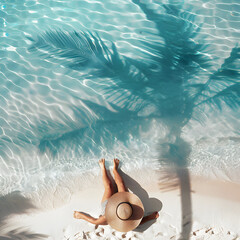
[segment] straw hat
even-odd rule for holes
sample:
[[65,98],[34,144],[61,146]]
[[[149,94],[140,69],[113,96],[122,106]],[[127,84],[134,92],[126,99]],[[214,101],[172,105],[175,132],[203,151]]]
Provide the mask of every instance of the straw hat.
[[127,192],[118,192],[111,196],[112,197],[108,199],[108,202],[106,206],[105,215],[107,221],[110,226],[118,231],[122,232],[126,232],[135,229],[140,223],[143,217],[144,213],[144,208],[142,203],[140,199],[134,194]]

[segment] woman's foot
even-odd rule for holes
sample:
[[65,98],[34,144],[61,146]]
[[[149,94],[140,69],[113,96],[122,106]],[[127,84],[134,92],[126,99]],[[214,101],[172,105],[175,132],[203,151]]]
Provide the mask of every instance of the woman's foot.
[[103,158],[99,160],[99,164],[101,169],[104,170],[105,168],[105,159]]
[[73,213],[74,218],[78,219],[82,219],[82,213],[77,211],[74,211],[74,215]]
[[149,218],[149,220],[153,220],[158,218],[159,217],[159,213],[157,211],[155,212],[154,212],[148,216]]
[[113,162],[114,160],[114,165],[113,169],[116,170],[118,169],[119,163],[120,162],[117,158],[114,158]]
[[143,218],[140,224],[143,224],[151,220],[154,220],[158,218],[159,217],[159,213],[157,211],[152,213],[151,214],[144,217]]

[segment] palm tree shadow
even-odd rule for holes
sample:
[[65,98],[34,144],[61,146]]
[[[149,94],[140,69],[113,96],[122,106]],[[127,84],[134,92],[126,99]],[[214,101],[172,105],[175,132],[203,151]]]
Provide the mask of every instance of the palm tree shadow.
[[[160,85],[153,92],[154,95],[160,94],[164,98],[160,98],[156,104],[163,117],[163,121],[169,129],[170,133],[165,139],[159,140],[159,160],[161,165],[165,166],[164,174],[160,176],[160,183],[165,182],[159,186],[166,191],[179,188],[181,200],[181,239],[189,239],[192,226],[192,214],[191,187],[188,169],[188,164],[187,160],[191,150],[191,146],[181,138],[181,130],[191,118],[193,111],[193,106],[186,89],[187,83],[197,71],[195,67],[193,67],[192,62],[197,62],[200,66],[204,68],[208,67],[208,61],[196,53],[202,51],[205,46],[201,45],[192,45],[190,38],[194,38],[199,30],[189,21],[180,17],[180,10],[170,4],[162,5],[163,9],[165,10],[165,14],[157,14],[145,4],[138,0],[133,0],[134,3],[139,6],[149,20],[155,23],[158,34],[164,40],[165,44],[142,43],[156,53],[157,57],[153,59],[156,63],[162,67],[156,76],[153,75],[153,79],[155,78],[154,85]],[[176,31],[179,36],[176,42],[176,35],[171,33]],[[188,88],[189,93],[193,90]],[[144,72],[148,75],[152,73]],[[194,88],[198,88],[197,84]]]
[[[181,132],[184,126],[193,118],[199,122],[203,122],[202,111],[205,106],[210,105],[215,109],[221,110],[222,103],[233,109],[240,105],[240,97],[239,99],[240,86],[238,82],[240,75],[237,67],[240,56],[239,52],[239,48],[233,48],[230,57],[225,60],[220,69],[212,73],[206,82],[195,82],[194,76],[201,73],[200,69],[206,69],[210,67],[209,59],[204,57],[202,53],[208,45],[204,44],[193,44],[192,40],[200,32],[201,28],[194,25],[194,16],[186,13],[185,17],[180,13],[182,9],[177,8],[170,4],[161,4],[164,14],[157,13],[146,4],[138,0],[132,0],[144,13],[147,19],[154,23],[158,32],[158,36],[164,40],[164,44],[160,43],[146,42],[142,41],[148,50],[156,54],[151,60],[161,67],[156,76],[150,72],[151,66],[148,68],[142,64],[135,60],[130,60],[135,66],[139,67],[143,73],[152,77],[152,84],[156,87],[152,91],[153,95],[165,96],[163,98],[159,97],[159,102],[157,102],[157,108],[163,117],[163,121],[170,131],[169,136],[159,142],[159,153],[160,163],[166,167],[164,174],[160,178],[160,182],[164,181],[164,189],[169,190],[179,188],[181,196],[182,223],[181,236],[180,238],[185,240],[189,239],[192,226],[192,214],[191,185],[188,167],[188,158],[191,151],[191,146],[181,138]],[[200,112],[198,106],[202,107]],[[194,64],[197,63],[199,67]]]
[[[8,226],[8,218],[9,218],[13,215],[18,214],[16,215],[25,214],[31,212],[36,208],[31,201],[31,200],[23,196],[18,192],[13,192],[11,193],[0,197],[0,240],[17,240],[15,239],[23,240],[27,239],[26,240],[30,239],[37,240],[44,239],[48,238],[48,236],[43,234],[34,233],[24,228],[17,228],[13,229],[12,226]],[[5,230],[8,229],[11,228],[11,230]]]
[[[153,212],[157,211],[161,211],[162,207],[162,202],[158,199],[149,197],[149,196],[145,189],[143,189],[141,185],[135,180],[127,174],[125,173],[120,169],[119,168],[119,173],[122,177],[128,189],[135,194],[140,198],[144,206],[145,215],[147,215]],[[143,232],[151,226],[156,220],[151,220],[153,221],[150,221],[137,227],[134,231],[139,232]]]

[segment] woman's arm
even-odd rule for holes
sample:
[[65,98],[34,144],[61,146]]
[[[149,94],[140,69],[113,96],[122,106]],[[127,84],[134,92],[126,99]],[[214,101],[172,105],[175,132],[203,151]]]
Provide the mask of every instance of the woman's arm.
[[105,216],[100,216],[99,218],[95,218],[87,214],[81,212],[75,211],[74,212],[74,218],[81,219],[82,219],[96,225],[103,225],[107,224]]

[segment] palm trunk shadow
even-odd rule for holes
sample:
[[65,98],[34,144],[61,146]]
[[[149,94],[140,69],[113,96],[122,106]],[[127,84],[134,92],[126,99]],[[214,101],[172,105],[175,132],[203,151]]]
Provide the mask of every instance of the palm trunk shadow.
[[182,222],[181,235],[180,239],[185,240],[186,240],[190,239],[190,235],[192,227],[192,210],[191,191],[191,185],[190,181],[189,172],[187,168],[182,168],[184,169],[177,169],[177,175],[179,179],[180,192],[181,196],[181,214],[182,212],[181,220]]
[[190,235],[192,228],[192,211],[191,188],[191,182],[188,168],[187,167],[187,159],[191,151],[189,144],[179,137],[177,137],[176,141],[172,144],[164,142],[160,144],[161,148],[160,150],[161,154],[161,162],[167,167],[163,169],[163,173],[160,177],[160,189],[164,191],[170,191],[179,188],[180,192],[181,202],[181,234],[179,240],[190,240]]

